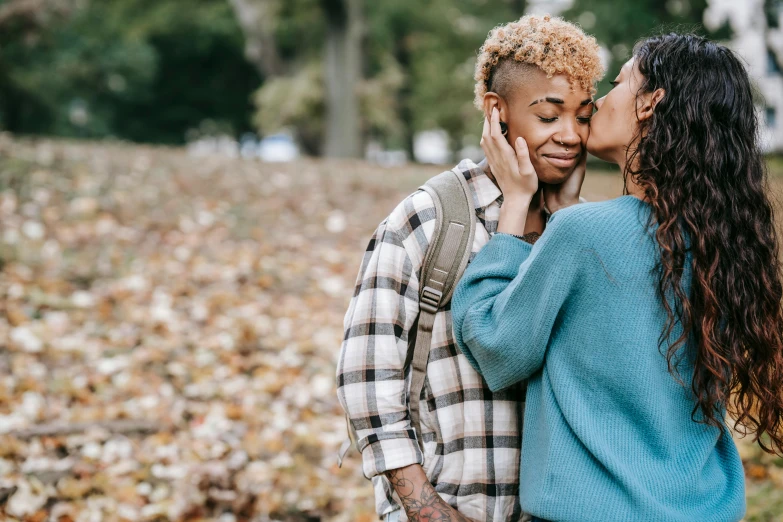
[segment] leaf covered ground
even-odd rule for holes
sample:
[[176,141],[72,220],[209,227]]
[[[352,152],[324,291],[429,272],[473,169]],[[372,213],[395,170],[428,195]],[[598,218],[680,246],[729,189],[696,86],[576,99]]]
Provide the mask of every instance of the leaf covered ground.
[[[339,470],[334,455],[346,433],[335,392],[334,375],[343,319],[363,249],[373,229],[400,199],[440,169],[433,167],[382,168],[357,162],[302,162],[277,166],[239,159],[190,157],[181,149],[26,140],[0,136],[0,499],[0,520],[67,521],[370,521],[375,519],[370,489],[355,455]],[[741,444],[748,477],[749,521],[783,520],[783,462]],[[621,193],[619,175],[591,175],[583,194],[595,201]]]

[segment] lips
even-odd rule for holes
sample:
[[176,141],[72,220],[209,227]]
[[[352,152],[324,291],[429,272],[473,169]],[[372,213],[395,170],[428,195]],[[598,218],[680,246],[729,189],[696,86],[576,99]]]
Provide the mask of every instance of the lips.
[[543,155],[549,163],[558,168],[562,168],[566,169],[574,167],[580,154],[573,152],[561,152],[559,153],[552,153]]
[[549,154],[544,154],[545,157],[558,159],[562,159],[567,160],[575,158],[578,156],[578,153],[551,153]]

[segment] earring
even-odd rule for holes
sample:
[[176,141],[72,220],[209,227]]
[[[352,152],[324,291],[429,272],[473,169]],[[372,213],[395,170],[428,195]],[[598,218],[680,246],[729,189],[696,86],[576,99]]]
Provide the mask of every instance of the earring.
[[500,121],[501,134],[505,137],[508,133],[508,127],[506,123],[502,121]]

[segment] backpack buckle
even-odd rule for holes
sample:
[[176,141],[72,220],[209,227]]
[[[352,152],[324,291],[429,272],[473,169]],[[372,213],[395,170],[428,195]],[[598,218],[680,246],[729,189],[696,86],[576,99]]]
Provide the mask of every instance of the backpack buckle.
[[431,287],[425,285],[420,300],[420,308],[430,313],[435,314],[439,307],[443,295],[442,292]]

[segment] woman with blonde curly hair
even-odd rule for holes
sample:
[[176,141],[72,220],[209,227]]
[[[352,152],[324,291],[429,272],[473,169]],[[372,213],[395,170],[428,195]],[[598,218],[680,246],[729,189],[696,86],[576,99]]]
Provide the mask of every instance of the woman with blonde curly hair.
[[[448,302],[438,303],[431,331],[430,347],[421,394],[411,398],[411,369],[407,361],[409,342],[416,336],[420,315],[419,290],[423,286],[422,267],[435,233],[436,205],[429,193],[421,189],[404,199],[378,227],[366,250],[344,325],[345,333],[337,368],[339,399],[355,429],[366,476],[374,481],[377,513],[385,520],[494,521],[525,521],[519,500],[519,467],[524,389],[522,384],[493,392],[456,346]],[[585,147],[592,110],[592,85],[602,75],[597,43],[579,28],[558,18],[527,16],[493,30],[481,50],[476,71],[476,103],[484,113],[499,112],[507,139],[525,136],[542,183],[536,205],[531,205],[524,233],[531,242],[544,230],[547,206],[551,212],[578,196],[584,174]],[[470,254],[475,255],[498,230],[498,219],[507,202],[486,164],[464,160],[453,170],[465,178],[476,214],[476,228]]]

